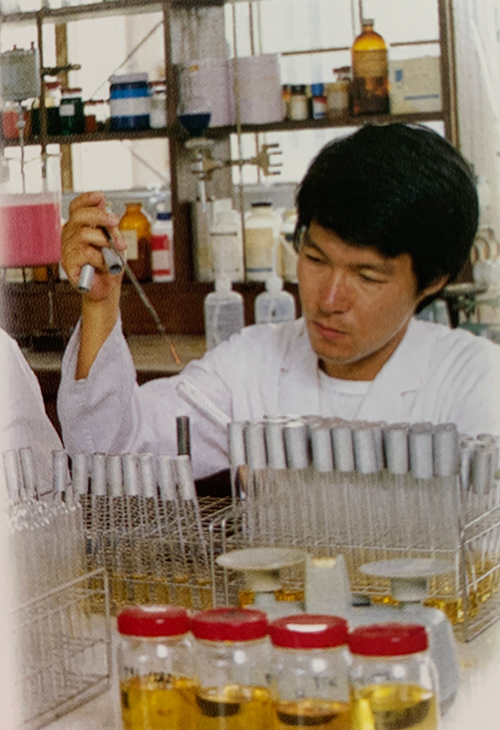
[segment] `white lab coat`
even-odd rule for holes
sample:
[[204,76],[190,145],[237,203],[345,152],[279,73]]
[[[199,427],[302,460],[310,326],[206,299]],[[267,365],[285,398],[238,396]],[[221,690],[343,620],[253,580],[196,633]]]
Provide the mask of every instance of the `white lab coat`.
[[[52,450],[63,448],[57,433],[45,412],[43,399],[39,383],[16,342],[7,333],[0,329],[0,370],[2,377],[0,386],[1,396],[0,419],[0,449],[2,453],[8,450],[29,447],[33,448],[37,481],[40,495],[52,490]],[[0,469],[4,467],[0,462]]]
[[[311,348],[303,319],[285,324],[250,326],[205,355],[202,359],[188,364],[179,376],[159,379],[138,387],[132,359],[118,323],[104,344],[86,380],[74,381],[79,341],[79,326],[75,332],[64,356],[58,406],[65,444],[70,453],[99,451],[116,453],[148,451],[158,454],[175,454],[176,436],[176,415],[188,415],[191,420],[192,452],[195,477],[200,478],[228,467],[226,432],[180,396],[175,388],[179,380],[188,379],[232,420],[261,419],[264,415],[305,414],[338,415],[323,413],[317,358]],[[412,319],[401,343],[370,385],[356,416],[358,420],[396,422],[407,421],[454,422],[461,432],[474,435],[480,432],[500,434],[500,346],[466,332]]]

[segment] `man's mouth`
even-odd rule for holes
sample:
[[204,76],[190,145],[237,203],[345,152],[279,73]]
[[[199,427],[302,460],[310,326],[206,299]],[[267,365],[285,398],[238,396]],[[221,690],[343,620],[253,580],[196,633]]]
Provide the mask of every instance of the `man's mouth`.
[[317,333],[322,337],[326,339],[332,340],[336,340],[344,338],[348,335],[347,331],[335,328],[329,327],[320,323],[314,320],[313,325]]

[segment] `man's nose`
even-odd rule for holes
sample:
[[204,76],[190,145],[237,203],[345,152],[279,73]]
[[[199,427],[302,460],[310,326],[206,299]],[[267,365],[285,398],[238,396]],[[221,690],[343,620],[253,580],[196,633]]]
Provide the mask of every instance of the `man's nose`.
[[332,272],[325,280],[322,284],[320,295],[320,306],[322,310],[327,313],[340,312],[345,312],[349,307],[349,302],[347,282],[341,272]]

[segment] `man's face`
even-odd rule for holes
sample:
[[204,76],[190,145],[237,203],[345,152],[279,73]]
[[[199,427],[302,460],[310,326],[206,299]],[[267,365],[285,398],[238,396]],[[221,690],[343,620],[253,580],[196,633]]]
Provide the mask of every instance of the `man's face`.
[[332,231],[313,222],[304,234],[298,261],[298,280],[300,297],[311,345],[322,362],[324,370],[333,377],[356,380],[372,380],[402,340],[410,319],[419,303],[429,294],[441,288],[444,280],[418,293],[411,256],[406,253],[393,258],[385,257],[373,248],[352,246],[345,243]]

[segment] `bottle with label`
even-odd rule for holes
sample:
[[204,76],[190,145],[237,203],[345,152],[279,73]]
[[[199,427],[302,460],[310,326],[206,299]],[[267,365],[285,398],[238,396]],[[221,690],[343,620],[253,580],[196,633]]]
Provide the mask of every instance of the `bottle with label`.
[[118,616],[117,667],[120,693],[122,722],[124,730],[143,730],[164,727],[174,730],[195,730],[195,699],[197,686],[195,681],[191,643],[188,637],[189,619],[186,609],[172,606],[149,605],[126,607]]
[[300,121],[307,120],[309,117],[309,101],[305,85],[292,85],[288,108],[289,120]]
[[381,728],[410,728],[414,730],[438,730],[437,677],[435,667],[430,657],[428,637],[424,626],[408,623],[385,623],[358,627],[348,633],[348,644],[351,654],[350,676],[352,711],[352,730],[377,730]]
[[272,276],[266,280],[266,291],[258,295],[255,300],[255,324],[274,323],[279,323],[296,319],[296,304],[293,295],[283,290],[283,281],[280,277]]
[[196,697],[196,730],[267,730],[273,727],[272,709],[268,683],[270,649],[267,638],[267,617],[263,611],[222,607],[199,612],[191,618],[191,630],[195,638],[194,652],[196,673],[199,684]]
[[327,115],[327,98],[325,94],[324,84],[321,83],[311,84],[311,101],[312,117],[314,120],[325,119]]
[[240,331],[244,325],[244,303],[241,295],[231,289],[231,282],[227,277],[221,276],[215,281],[215,291],[210,293],[205,297],[204,306],[205,332],[207,350],[213,349],[221,342],[228,339],[231,335]]
[[69,88],[62,90],[60,109],[61,134],[65,135],[74,134],[82,134],[85,130],[85,114],[81,88]]
[[272,209],[271,203],[264,202],[252,203],[252,210],[245,221],[245,263],[246,269],[245,273],[247,281],[265,281],[274,273],[281,274],[281,262],[279,254],[280,246],[280,233],[282,222],[281,216]]
[[225,276],[232,282],[240,282],[244,280],[243,250],[243,240],[240,214],[230,207],[216,213],[214,222],[210,229],[210,238],[215,278]]
[[150,127],[153,129],[163,128],[167,126],[166,103],[166,85],[164,81],[153,81],[149,83],[150,95]]
[[153,281],[158,282],[172,282],[175,278],[173,244],[173,223],[171,213],[166,211],[160,203],[157,207],[157,213],[156,220],[152,227],[151,242],[152,272]]
[[151,281],[152,275],[151,250],[151,227],[148,219],[142,211],[141,203],[135,202],[126,204],[126,211],[119,223],[119,228],[127,246],[126,254],[127,261],[132,271],[140,282],[144,282]]
[[374,32],[374,20],[363,20],[363,31],[356,39],[352,47],[352,69],[351,106],[353,115],[374,114],[389,114],[389,91],[387,46],[382,36]]
[[348,661],[346,643],[347,621],[342,618],[330,615],[302,614],[277,619],[270,624],[270,634],[273,650],[270,676],[275,730],[289,730],[293,727],[315,727],[324,730],[351,730],[348,673]]
[[297,283],[297,262],[298,254],[294,247],[294,242],[295,230],[297,222],[297,213],[295,209],[285,211],[281,228],[281,252],[282,274],[284,280],[291,283]]

